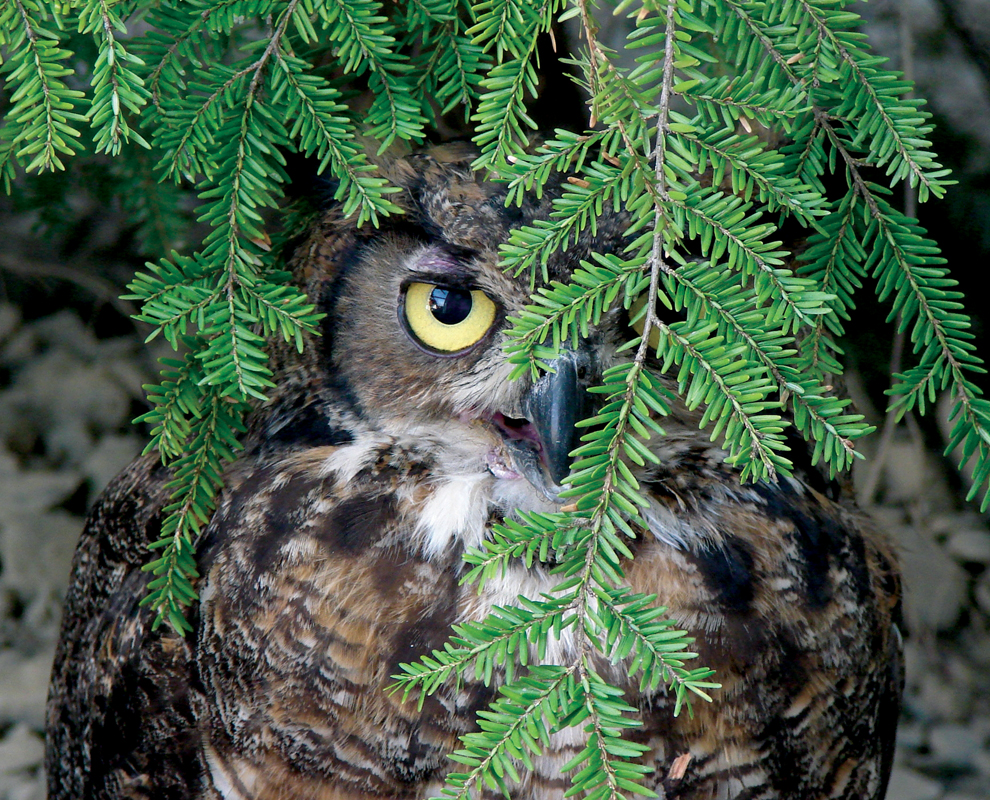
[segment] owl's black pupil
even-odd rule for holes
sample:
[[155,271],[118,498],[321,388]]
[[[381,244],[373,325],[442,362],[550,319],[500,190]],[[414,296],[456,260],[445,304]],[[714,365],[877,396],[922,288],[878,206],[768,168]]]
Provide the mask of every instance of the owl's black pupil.
[[429,300],[429,308],[434,317],[440,322],[447,325],[455,325],[467,318],[472,308],[472,297],[469,291],[462,289],[436,286],[432,291]]

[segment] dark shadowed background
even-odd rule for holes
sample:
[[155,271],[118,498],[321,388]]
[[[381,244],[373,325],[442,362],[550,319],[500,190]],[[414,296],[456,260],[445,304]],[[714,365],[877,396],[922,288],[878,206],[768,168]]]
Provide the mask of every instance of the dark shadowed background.
[[[146,409],[142,384],[153,381],[161,343],[142,344],[148,330],[128,319],[134,309],[117,297],[144,260],[161,256],[126,221],[110,169],[96,162],[83,168],[30,180],[11,198],[0,198],[0,800],[43,800],[43,715],[48,676],[74,544],[87,509],[107,482],[142,449],[146,433],[129,423]],[[942,457],[944,414],[911,420],[866,442],[854,479],[862,501],[900,543],[907,588],[907,694],[889,800],[973,800],[990,797],[990,534],[987,516],[964,500],[968,479]],[[919,217],[941,246],[963,288],[979,339],[990,318],[983,286],[990,263],[990,0],[876,0],[851,7],[866,16],[873,45],[916,80],[936,117],[935,148],[960,182],[942,203],[923,205]],[[847,343],[850,389],[860,407],[882,429],[882,408],[894,351],[892,329],[882,322],[887,312],[864,295]],[[559,107],[544,104],[535,116],[548,127],[567,122]],[[569,89],[548,86],[547,96],[566,96]]]

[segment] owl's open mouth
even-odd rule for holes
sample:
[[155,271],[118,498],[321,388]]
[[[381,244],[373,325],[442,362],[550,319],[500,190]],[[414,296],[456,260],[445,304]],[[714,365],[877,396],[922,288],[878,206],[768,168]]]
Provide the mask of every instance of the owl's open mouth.
[[559,496],[570,469],[571,453],[578,440],[576,424],[582,417],[585,409],[586,388],[591,372],[588,367],[591,359],[586,349],[571,349],[565,346],[549,365],[550,370],[529,387],[519,409],[524,416],[516,417],[499,412],[484,415],[485,420],[501,434],[503,447],[488,453],[488,469],[496,477],[510,479],[522,477],[554,503],[564,503]]
[[527,419],[509,417],[497,412],[488,419],[502,436],[503,446],[500,450],[492,450],[488,456],[488,469],[495,477],[507,479],[524,478],[547,498],[556,503],[563,502],[558,496],[563,487],[552,479],[545,448],[537,427]]
[[530,441],[542,454],[543,448],[539,434],[535,426],[528,419],[508,417],[496,411],[491,420],[506,439],[513,440]]

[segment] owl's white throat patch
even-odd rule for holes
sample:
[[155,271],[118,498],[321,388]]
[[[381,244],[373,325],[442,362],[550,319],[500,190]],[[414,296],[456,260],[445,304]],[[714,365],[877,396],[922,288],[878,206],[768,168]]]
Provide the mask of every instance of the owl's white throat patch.
[[[454,546],[478,547],[487,535],[492,517],[510,516],[517,510],[550,512],[558,509],[559,505],[545,487],[538,487],[520,466],[520,455],[510,451],[510,445],[489,420],[456,418],[443,426],[406,423],[399,432],[365,432],[352,444],[339,447],[323,464],[321,471],[324,475],[333,475],[339,483],[352,483],[363,470],[371,469],[388,448],[412,461],[421,460],[431,465],[427,473],[411,475],[396,488],[402,506],[410,511],[414,521],[410,545],[428,559],[445,558]],[[530,470],[540,469],[537,452],[520,438],[519,445],[531,459]]]
[[459,540],[467,546],[477,547],[484,537],[490,510],[488,485],[493,479],[486,473],[475,474],[446,476],[435,481],[430,497],[420,506],[415,534],[422,538],[422,551],[427,558],[434,558],[446,553]]
[[470,547],[478,547],[487,534],[492,516],[503,516],[513,513],[517,508],[529,511],[556,509],[556,505],[530,482],[506,449],[506,441],[489,421],[477,419],[467,420],[455,419],[438,436],[434,428],[419,441],[419,446],[430,440],[429,450],[434,462],[433,477],[429,478],[427,498],[419,503],[415,536],[420,539],[422,551],[427,558],[445,555],[457,543]]

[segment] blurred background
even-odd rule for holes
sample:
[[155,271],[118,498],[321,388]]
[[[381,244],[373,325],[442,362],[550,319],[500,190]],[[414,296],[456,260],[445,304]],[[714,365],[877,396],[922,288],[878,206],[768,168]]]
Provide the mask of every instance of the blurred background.
[[[150,330],[129,319],[135,308],[119,298],[137,268],[169,251],[193,246],[192,215],[186,196],[166,186],[149,185],[146,191],[115,196],[122,166],[92,159],[64,173],[31,178],[0,204],[0,800],[42,800],[44,796],[42,729],[47,683],[74,545],[87,510],[108,481],[142,449],[146,433],[129,422],[147,409],[142,384],[154,381],[161,342],[143,343]],[[860,408],[880,430],[861,447],[867,456],[853,476],[861,501],[900,544],[907,592],[907,691],[889,800],[973,800],[990,797],[990,533],[987,516],[965,501],[968,477],[944,457],[944,412],[886,427],[882,412],[891,366],[899,357],[885,311],[865,294],[859,300],[861,313],[847,341],[849,389]],[[965,292],[985,359],[990,355],[981,333],[989,320],[981,276],[990,269],[990,0],[876,0],[851,6],[865,17],[873,46],[914,79],[935,117],[935,148],[958,181],[944,202],[922,205],[919,217],[941,246]],[[151,225],[134,227],[135,214]]]

